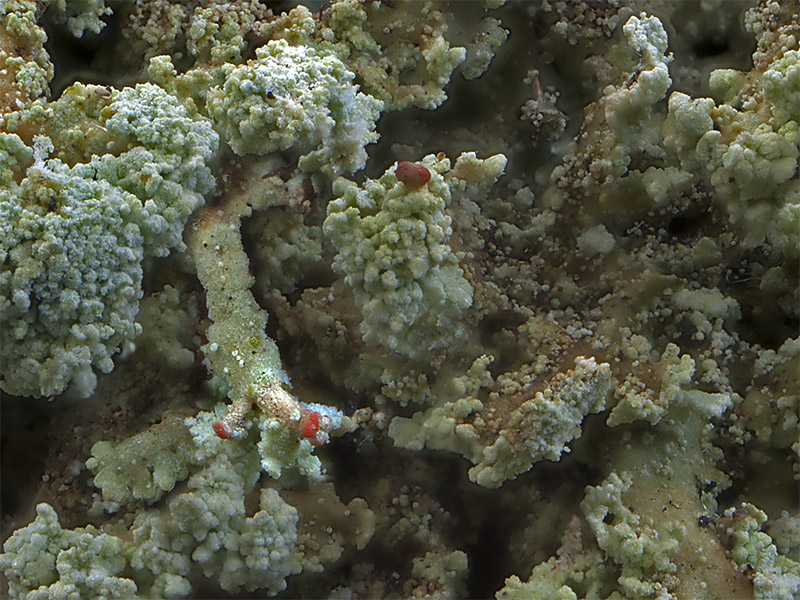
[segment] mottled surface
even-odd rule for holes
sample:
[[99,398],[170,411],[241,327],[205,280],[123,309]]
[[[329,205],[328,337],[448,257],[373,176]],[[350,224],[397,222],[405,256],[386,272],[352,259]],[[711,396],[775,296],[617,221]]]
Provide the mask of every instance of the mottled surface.
[[0,10],[0,386],[2,397],[2,593],[24,598],[76,597],[497,598],[787,599],[800,597],[800,172],[800,5],[794,0],[664,2],[659,0],[310,3],[74,0],[10,0]]

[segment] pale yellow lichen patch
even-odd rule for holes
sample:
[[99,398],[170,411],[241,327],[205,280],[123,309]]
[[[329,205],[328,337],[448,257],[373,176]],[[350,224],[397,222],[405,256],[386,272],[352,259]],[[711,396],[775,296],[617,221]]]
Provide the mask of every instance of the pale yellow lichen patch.
[[[250,290],[254,282],[239,230],[242,218],[250,215],[254,208],[276,204],[290,195],[303,196],[303,177],[296,177],[287,184],[277,175],[262,177],[262,195],[255,197],[237,190],[235,177],[228,182],[231,187],[219,202],[202,210],[190,228],[189,244],[200,281],[206,289],[206,301],[211,324],[206,334],[208,342],[202,347],[213,375],[230,385],[232,402],[229,413],[213,426],[220,437],[242,437],[245,433],[244,418],[255,403],[269,417],[281,425],[297,431],[317,445],[326,442],[333,424],[330,419],[301,405],[287,390],[288,378],[283,368],[277,345],[266,335],[267,313],[259,306]],[[303,423],[314,413],[316,422],[310,430]],[[249,168],[257,168],[257,162],[249,164]]]

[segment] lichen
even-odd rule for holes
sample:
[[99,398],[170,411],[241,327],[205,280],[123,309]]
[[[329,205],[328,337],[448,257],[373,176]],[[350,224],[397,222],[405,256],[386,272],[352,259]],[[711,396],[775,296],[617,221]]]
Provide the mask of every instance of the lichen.
[[[0,133],[6,148],[6,185],[0,192],[0,224],[2,228],[0,288],[3,294],[2,328],[3,344],[10,349],[2,365],[2,388],[8,393],[42,396],[60,394],[72,381],[78,393],[86,397],[94,390],[96,378],[92,366],[105,373],[113,369],[112,355],[140,332],[134,320],[142,293],[142,262],[146,256],[166,256],[172,248],[183,249],[182,231],[189,214],[204,201],[202,194],[213,188],[213,178],[206,162],[216,151],[218,138],[207,119],[187,112],[176,99],[150,83],[108,93],[99,111],[94,105],[97,89],[76,84],[62,95],[64,104],[72,104],[77,96],[107,135],[117,138],[116,151],[69,165],[55,155],[53,141],[46,135],[33,136],[28,144],[15,133]],[[35,117],[38,123],[58,113],[58,100]],[[24,126],[16,118],[6,117],[5,127],[16,130]]]
[[256,50],[256,60],[237,67],[223,68],[224,83],[208,90],[206,101],[207,110],[237,154],[264,154],[290,148],[314,148],[299,160],[302,167],[313,170],[321,169],[329,173],[352,172],[364,166],[366,159],[365,145],[378,139],[373,126],[383,106],[383,102],[360,92],[352,82],[354,76],[335,55],[304,46],[290,46],[283,40],[275,40]]
[[300,2],[152,0],[137,2],[10,0],[0,8],[0,312],[3,502],[2,595],[21,598],[128,597],[464,598],[796,598],[800,592],[797,480],[800,475],[800,209],[800,6],[796,0],[707,0],[698,3],[486,0],[478,2]]
[[459,157],[452,169],[450,160],[427,156],[419,163],[431,173],[431,180],[419,187],[412,187],[398,180],[394,167],[390,167],[379,180],[367,182],[362,189],[344,179],[334,182],[333,191],[339,198],[330,203],[323,230],[337,249],[333,267],[343,274],[364,317],[362,332],[365,343],[378,343],[387,350],[418,361],[441,347],[457,345],[466,335],[460,321],[472,304],[472,289],[458,262],[458,255],[447,245],[452,233],[451,218],[445,213],[451,198],[451,190],[489,184],[501,174],[505,164],[505,157],[497,156],[481,161],[473,161],[473,176],[483,180],[475,183],[460,175],[463,165],[470,157]]

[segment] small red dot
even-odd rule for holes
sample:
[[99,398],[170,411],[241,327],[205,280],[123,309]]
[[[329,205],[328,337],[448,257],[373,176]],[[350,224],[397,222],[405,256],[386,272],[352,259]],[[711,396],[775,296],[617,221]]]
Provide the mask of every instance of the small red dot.
[[402,161],[396,166],[395,173],[399,181],[410,188],[418,188],[424,185],[430,180],[431,174],[429,170],[423,165],[406,161]]
[[301,433],[305,438],[313,438],[319,430],[320,422],[320,413],[316,412],[311,412],[304,418],[302,426]]
[[222,421],[218,421],[213,424],[213,428],[215,432],[220,438],[224,439],[228,439],[232,436],[227,426]]

